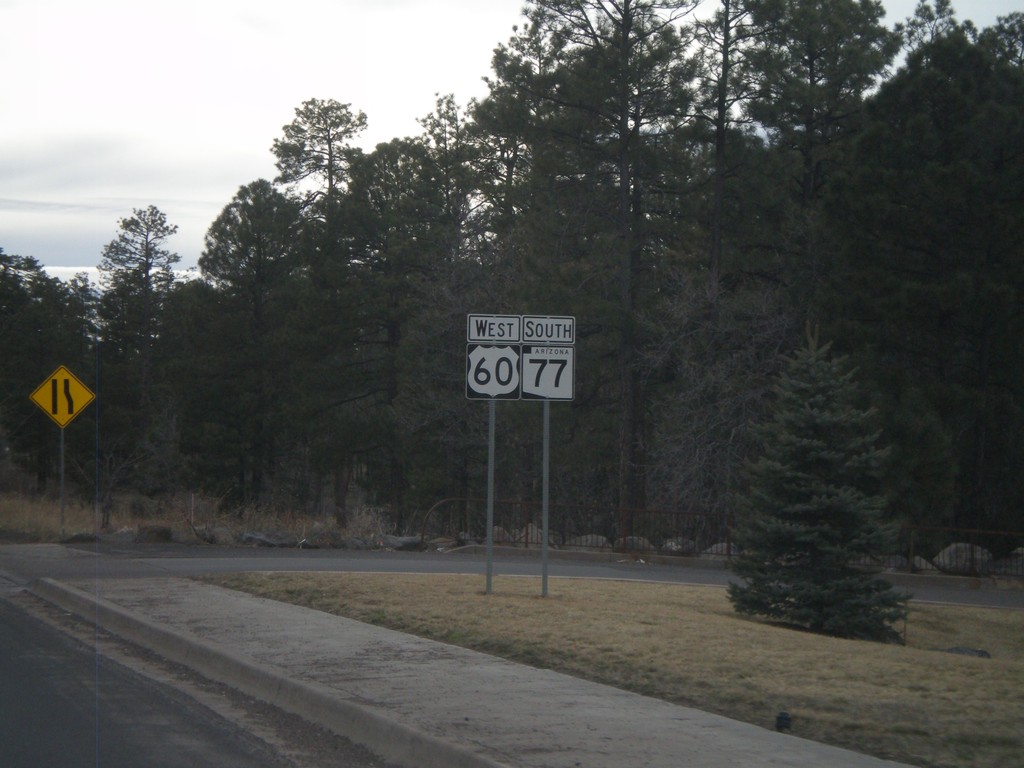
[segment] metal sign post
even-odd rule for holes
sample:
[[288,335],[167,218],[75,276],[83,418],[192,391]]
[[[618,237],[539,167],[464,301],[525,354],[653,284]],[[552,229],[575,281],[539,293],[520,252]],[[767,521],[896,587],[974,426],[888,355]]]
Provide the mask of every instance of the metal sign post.
[[542,490],[542,597],[548,597],[548,556],[549,534],[549,490],[550,468],[550,400],[544,400],[543,407]]
[[497,400],[539,400],[543,402],[542,538],[542,597],[548,597],[550,442],[550,400],[571,401],[574,397],[575,373],[574,364],[575,318],[569,316],[496,315],[469,314],[467,320],[466,398],[489,400],[486,544],[486,593],[491,595],[493,584],[494,475],[495,457],[495,409]]
[[494,482],[495,448],[496,401],[492,399],[489,404],[488,453],[487,483],[486,538],[486,587],[485,594],[492,594],[493,576],[493,543],[494,513]]
[[59,480],[60,484],[60,534],[62,540],[65,536],[65,436],[64,429],[61,427],[60,434]]
[[62,539],[65,534],[65,451],[64,428],[79,415],[79,413],[95,399],[94,393],[64,366],[60,366],[29,395],[30,399],[56,423],[60,429],[60,449],[59,466],[60,488],[60,533]]

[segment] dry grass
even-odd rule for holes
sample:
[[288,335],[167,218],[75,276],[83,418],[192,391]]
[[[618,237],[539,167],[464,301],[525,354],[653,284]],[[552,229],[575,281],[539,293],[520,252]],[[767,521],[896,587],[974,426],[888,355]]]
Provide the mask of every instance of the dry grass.
[[[139,496],[118,497],[112,506],[109,526],[105,532],[134,531],[141,526],[166,526],[184,540],[195,540],[191,527],[208,529],[221,528],[234,537],[245,531],[262,530],[287,530],[305,539],[307,532],[323,526],[323,516],[314,517],[286,511],[248,508],[225,513],[218,510],[217,500],[189,494],[155,500]],[[0,492],[0,541],[51,543],[79,534],[94,534],[97,527],[93,506],[70,498],[65,502],[64,536],[61,536],[60,502],[49,497]],[[390,531],[382,510],[368,508],[351,513],[347,534],[373,540]]]
[[[823,637],[735,616],[722,589],[663,584],[553,579],[548,599],[541,598],[539,579],[497,579],[493,595],[485,595],[480,577],[354,574],[274,574],[219,576],[216,583],[558,670],[771,728],[780,709],[793,714],[795,734],[920,766],[1012,766],[1024,764],[1024,633],[1024,613],[1019,611],[914,605],[907,627],[907,646],[891,646]],[[954,646],[985,647],[993,659],[967,657],[934,651]]]
[[[26,541],[47,543],[61,540],[61,521],[59,501],[42,498],[35,498],[11,494],[0,494],[0,537]],[[86,506],[71,500],[65,500],[64,529],[66,537],[78,533],[92,533],[95,529],[95,519],[92,505]]]
[[[98,523],[94,504],[82,502],[72,497],[66,498],[62,536],[60,502],[48,496],[35,496],[12,493],[0,493],[0,541],[11,541],[31,543],[53,543],[78,535],[91,535],[96,533]],[[242,521],[236,517],[227,521],[217,514],[209,501],[186,497],[155,501],[141,497],[118,498],[112,506],[109,526],[105,532],[135,531],[141,526],[165,526],[187,540],[194,538],[189,529],[190,518],[197,524],[225,524],[240,528]],[[197,507],[202,514],[196,515]]]

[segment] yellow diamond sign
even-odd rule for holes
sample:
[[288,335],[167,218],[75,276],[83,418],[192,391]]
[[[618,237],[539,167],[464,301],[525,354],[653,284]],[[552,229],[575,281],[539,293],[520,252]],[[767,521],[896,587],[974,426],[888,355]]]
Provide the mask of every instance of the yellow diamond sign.
[[65,367],[60,366],[31,393],[30,399],[45,412],[62,429],[75,418],[95,399],[94,393]]

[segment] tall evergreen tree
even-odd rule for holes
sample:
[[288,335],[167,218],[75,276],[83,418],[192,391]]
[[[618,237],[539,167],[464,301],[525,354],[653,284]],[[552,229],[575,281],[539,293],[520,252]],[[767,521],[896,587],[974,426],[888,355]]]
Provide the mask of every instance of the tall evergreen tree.
[[905,65],[868,104],[868,121],[829,204],[830,227],[842,237],[832,302],[846,319],[840,335],[849,346],[864,349],[863,364],[885,394],[884,413],[899,458],[900,508],[915,521],[971,528],[1019,529],[1024,498],[1020,469],[1023,458],[1024,408],[1021,298],[1024,294],[1024,219],[1020,214],[1024,171],[1024,70],[957,26],[910,52]]
[[912,51],[939,38],[959,30],[973,36],[974,31],[973,24],[968,21],[962,25],[956,20],[955,13],[951,0],[919,0],[913,15],[904,22],[897,25],[896,30],[903,36],[905,47]]
[[333,490],[333,512],[341,523],[349,484],[355,470],[352,452],[363,450],[363,418],[353,412],[368,396],[365,333],[359,319],[364,299],[359,282],[358,223],[354,221],[349,186],[356,168],[362,163],[363,152],[351,143],[367,126],[367,115],[332,99],[309,99],[295,110],[295,120],[282,128],[282,137],[272,143],[279,174],[275,182],[287,185],[289,194],[300,201],[302,220],[297,236],[301,240],[302,280],[294,320],[293,353],[304,362],[297,372],[302,396],[295,401],[295,420],[307,427],[306,438],[316,486],[329,477]]
[[842,159],[846,147],[859,128],[865,95],[877,84],[900,47],[900,36],[883,25],[884,9],[880,0],[746,0],[759,33],[747,59],[757,73],[758,93],[748,104],[748,115],[761,127],[777,157],[772,179],[785,203],[776,210],[770,246],[779,256],[781,270],[778,277],[790,287],[795,305],[803,312],[831,270],[829,232],[820,225],[820,205],[828,180]]
[[353,113],[349,104],[342,104],[333,100],[309,99],[295,110],[295,119],[283,128],[283,138],[274,140],[272,147],[280,174],[277,181],[298,187],[305,185],[306,203],[326,200],[330,204],[343,189],[352,160],[361,152],[349,144],[367,125],[367,117],[362,111]]
[[880,0],[747,0],[759,31],[757,47],[749,54],[751,64],[758,70],[759,94],[750,104],[750,114],[769,134],[774,144],[795,153],[799,160],[795,181],[796,198],[804,209],[818,199],[829,169],[838,160],[835,147],[856,125],[865,94],[877,83],[899,48],[899,36],[882,25],[884,9]]
[[743,109],[754,93],[754,80],[746,57],[756,33],[745,0],[722,0],[720,7],[710,18],[695,22],[695,39],[698,46],[698,73],[701,83],[698,93],[698,111],[709,126],[714,147],[711,172],[712,186],[709,221],[709,289],[713,298],[717,298],[722,269],[726,220],[726,181],[731,177],[738,162],[732,149],[735,142],[744,140],[737,129],[743,119]]
[[100,310],[104,333],[105,352],[136,367],[141,381],[139,389],[143,401],[150,398],[149,385],[152,348],[159,332],[163,303],[175,279],[174,267],[180,260],[180,256],[167,248],[167,242],[177,231],[177,226],[169,223],[165,214],[153,205],[143,209],[135,209],[132,216],[119,220],[120,230],[116,238],[104,247],[99,269],[104,290]]
[[762,616],[836,636],[878,640],[898,640],[892,624],[905,616],[904,600],[884,581],[855,567],[857,560],[884,553],[887,533],[881,519],[886,500],[880,495],[879,478],[886,452],[878,446],[879,433],[872,427],[873,413],[858,406],[858,394],[853,372],[809,331],[807,345],[795,354],[777,383],[774,417],[763,426],[764,454],[751,468],[750,483],[734,540],[742,552],[733,562],[734,572],[745,581],[729,585],[729,597],[738,612]]
[[996,23],[993,27],[983,30],[979,38],[979,43],[992,52],[1000,60],[1020,68],[1024,68],[1024,12],[1017,11],[1003,17],[998,17]]
[[118,236],[104,247],[99,267],[102,290],[99,307],[102,340],[99,357],[104,386],[104,406],[101,410],[103,509],[107,516],[114,492],[127,483],[148,494],[169,490],[173,485],[173,456],[176,437],[168,425],[174,421],[173,404],[167,393],[166,380],[157,372],[156,349],[162,331],[165,303],[176,279],[174,268],[181,258],[167,246],[177,229],[155,205],[133,210],[132,216],[120,219]]
[[396,140],[380,145],[354,166],[348,205],[351,215],[353,245],[351,278],[359,290],[359,339],[352,349],[351,362],[358,361],[364,378],[363,400],[359,405],[365,425],[359,447],[364,461],[373,464],[372,479],[382,499],[389,503],[395,525],[403,525],[404,499],[407,483],[401,436],[394,422],[394,404],[403,382],[400,357],[409,323],[423,303],[423,286],[433,261],[442,257],[431,245],[432,218],[438,211],[438,187],[426,180],[426,148],[420,141]]
[[190,409],[209,426],[200,435],[199,449],[216,454],[216,466],[230,476],[219,478],[222,493],[229,488],[233,501],[260,505],[274,500],[278,468],[291,445],[293,431],[283,415],[291,399],[289,388],[294,378],[286,374],[293,351],[287,320],[295,305],[294,276],[300,265],[298,255],[300,218],[297,204],[262,179],[243,186],[210,227],[199,263],[203,279],[216,289],[216,314],[205,331],[201,352],[204,365],[199,368]]
[[581,323],[602,330],[587,339],[589,359],[604,361],[580,377],[594,387],[590,396],[609,404],[617,423],[610,436],[611,454],[602,463],[611,469],[610,492],[622,508],[643,507],[646,501],[644,380],[639,354],[643,341],[638,318],[651,290],[649,269],[668,240],[678,238],[679,179],[685,177],[685,163],[669,163],[670,148],[690,119],[692,72],[679,31],[680,23],[696,4],[690,0],[628,0],[616,4],[592,0],[534,0],[527,8],[528,31],[500,50],[495,61],[506,81],[492,83],[492,94],[502,101],[480,111],[486,115],[513,115],[525,135],[521,146],[504,141],[505,150],[517,149],[513,174],[521,167],[529,195],[504,198],[523,207],[506,251],[533,280],[517,286],[535,312],[565,312],[568,300]]

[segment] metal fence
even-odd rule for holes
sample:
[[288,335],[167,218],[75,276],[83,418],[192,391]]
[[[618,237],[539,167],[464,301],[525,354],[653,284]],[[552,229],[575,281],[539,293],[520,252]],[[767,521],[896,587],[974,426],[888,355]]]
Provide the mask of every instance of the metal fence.
[[[728,557],[738,553],[732,541],[732,516],[661,510],[621,509],[597,504],[549,504],[549,546],[564,550],[605,551],[672,556]],[[922,526],[903,526],[889,551],[861,564],[902,572],[929,572],[979,576],[1024,576],[1024,533]],[[436,503],[423,517],[420,534],[424,542],[437,539],[463,544],[482,543],[486,540],[486,500],[482,498],[449,498]],[[523,500],[495,500],[494,505],[494,544],[534,549],[542,543],[541,505]]]
[[941,572],[975,576],[1024,576],[1024,533],[986,530],[919,526],[905,526],[900,530],[898,559],[892,563],[892,567],[917,572]]
[[[599,505],[551,503],[549,507],[549,545],[562,549],[601,550],[674,555],[726,555],[733,551],[731,540],[731,526],[726,516],[657,510],[623,509]],[[424,516],[420,533],[424,541],[439,538],[465,543],[482,543],[486,537],[486,500],[481,498],[452,498],[439,501]],[[541,545],[542,511],[539,503],[519,500],[495,500],[494,505],[494,544],[531,548]]]

